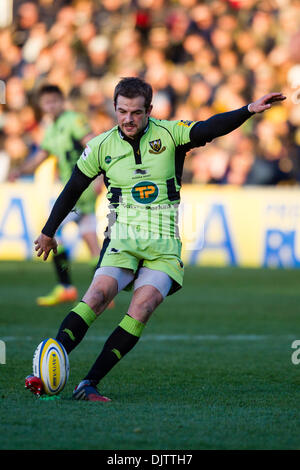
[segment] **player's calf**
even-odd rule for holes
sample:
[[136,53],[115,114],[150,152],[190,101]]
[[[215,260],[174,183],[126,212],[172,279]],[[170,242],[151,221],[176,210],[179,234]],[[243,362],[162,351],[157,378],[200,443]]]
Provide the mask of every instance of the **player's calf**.
[[134,292],[130,306],[129,305],[128,315],[143,323],[147,322],[153,312],[163,300],[162,294],[154,287],[150,285],[145,285],[140,287]]
[[68,354],[81,342],[89,328],[96,318],[96,314],[94,312],[87,304],[83,302],[79,302],[65,318],[62,323],[57,334],[56,338],[65,348]]

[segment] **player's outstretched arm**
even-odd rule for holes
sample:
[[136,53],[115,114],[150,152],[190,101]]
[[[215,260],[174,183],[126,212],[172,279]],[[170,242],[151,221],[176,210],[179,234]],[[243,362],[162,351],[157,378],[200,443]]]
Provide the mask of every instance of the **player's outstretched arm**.
[[249,104],[248,106],[248,110],[252,113],[261,113],[270,108],[274,103],[285,100],[286,98],[283,94],[279,92],[278,93],[274,92],[276,93],[270,93],[265,95],[254,102]]
[[195,147],[202,146],[216,138],[227,134],[233,131],[243,124],[243,123],[255,113],[260,113],[268,109],[276,102],[285,100],[287,98],[280,93],[269,93],[247,106],[231,111],[217,114],[206,120],[197,122],[191,129],[190,134],[191,142]]

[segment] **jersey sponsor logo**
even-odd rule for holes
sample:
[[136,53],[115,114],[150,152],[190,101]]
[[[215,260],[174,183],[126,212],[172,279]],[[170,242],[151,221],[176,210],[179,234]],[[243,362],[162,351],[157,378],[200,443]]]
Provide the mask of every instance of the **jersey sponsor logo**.
[[141,169],[136,169],[134,172],[134,174],[139,175],[143,175],[147,174],[147,170]]
[[91,153],[92,149],[87,145],[84,150],[82,154],[81,153],[81,158],[84,160],[86,160],[89,154]]
[[147,169],[135,169],[133,174],[135,175],[131,178],[134,179],[141,178],[147,175],[148,175],[149,178],[150,175]]
[[109,254],[119,254],[120,252],[120,250],[112,247],[109,252]]
[[122,155],[114,156],[107,155],[104,160],[106,160],[104,161],[108,164],[112,162],[110,161],[117,160],[118,160],[122,158],[126,157],[126,155]]
[[132,178],[132,180],[135,180],[140,179],[145,177],[150,178],[151,176],[151,174],[148,169],[135,169]]
[[133,186],[132,191],[131,191],[133,199],[137,202],[141,204],[149,204],[153,202],[157,199],[159,193],[159,189],[157,185],[155,183],[147,181],[142,181]]
[[166,148],[164,145],[162,148],[162,143],[160,139],[159,139],[149,142],[149,144],[152,150],[148,151],[152,154],[159,154],[166,150]]
[[182,120],[176,124],[179,126],[190,127],[195,123],[195,121],[183,120]]

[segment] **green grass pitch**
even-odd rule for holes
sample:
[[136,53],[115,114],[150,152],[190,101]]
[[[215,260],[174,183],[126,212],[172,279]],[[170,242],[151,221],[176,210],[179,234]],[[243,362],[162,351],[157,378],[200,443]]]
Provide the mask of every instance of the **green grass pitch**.
[[[117,297],[115,309],[106,311],[91,327],[82,343],[70,356],[70,378],[59,400],[47,401],[36,398],[24,388],[24,377],[32,371],[32,357],[36,346],[42,339],[56,335],[57,328],[71,307],[67,305],[45,308],[35,305],[35,298],[46,293],[53,285],[54,276],[51,262],[2,262],[0,264],[0,338],[6,343],[6,364],[0,364],[0,449],[81,450],[202,449],[241,449],[300,449],[300,366],[292,363],[292,342],[300,337],[300,271],[226,268],[186,268],[184,288],[164,302],[153,315],[139,343],[111,372],[102,382],[101,392],[113,400],[109,403],[76,402],[71,400],[72,390],[89,369],[107,337],[127,311],[130,294],[122,293]],[[77,262],[72,268],[74,280],[82,295],[90,283],[91,273],[89,265]]]

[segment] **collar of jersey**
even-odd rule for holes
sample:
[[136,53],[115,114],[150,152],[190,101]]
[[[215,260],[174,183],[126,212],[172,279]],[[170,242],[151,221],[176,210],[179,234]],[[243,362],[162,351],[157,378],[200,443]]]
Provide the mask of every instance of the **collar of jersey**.
[[128,138],[122,131],[120,127],[118,125],[118,131],[120,138],[127,141],[131,143],[131,142],[140,140],[141,137],[148,131],[149,127],[149,119],[147,125],[134,139],[132,139]]

